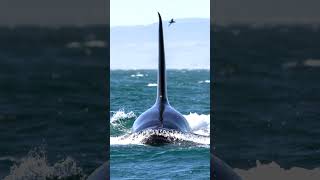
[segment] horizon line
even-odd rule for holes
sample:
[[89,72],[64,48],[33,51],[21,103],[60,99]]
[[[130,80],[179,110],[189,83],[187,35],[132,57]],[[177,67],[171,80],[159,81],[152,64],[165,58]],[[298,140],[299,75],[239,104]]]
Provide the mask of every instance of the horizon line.
[[[148,26],[153,25],[158,23],[156,20],[155,22],[144,24],[137,24],[131,25],[133,24],[129,25],[131,24],[125,25],[111,25],[111,22],[110,24],[110,28],[126,27],[130,27],[143,26]],[[188,17],[184,18],[178,18],[174,20],[185,20],[198,19],[209,20],[210,22],[210,17]],[[171,20],[163,20],[163,22],[167,22]]]
[[[76,24],[61,24],[57,25],[57,24],[53,25],[45,24],[35,24],[32,23],[28,24],[0,24],[0,28],[16,28],[27,27],[48,28],[77,28],[98,27],[107,27],[110,29],[116,28],[133,27],[144,27],[149,26],[155,24],[155,23],[143,25],[128,25],[110,26],[108,27],[109,24],[105,23],[97,24],[86,24],[82,25]],[[252,22],[234,22],[226,23],[216,22],[214,23],[210,22],[210,26],[218,26],[222,27],[235,26],[241,25],[248,26],[320,26],[320,22],[258,22],[260,23]],[[205,18],[197,18],[200,19],[207,19]]]

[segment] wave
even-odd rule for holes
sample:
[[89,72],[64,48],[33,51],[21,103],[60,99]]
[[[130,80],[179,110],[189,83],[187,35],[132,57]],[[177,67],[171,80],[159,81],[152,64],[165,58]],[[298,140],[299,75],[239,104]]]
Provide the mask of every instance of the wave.
[[119,110],[114,112],[110,112],[113,114],[110,120],[110,122],[111,132],[122,133],[128,133],[130,132],[130,128],[127,127],[130,126],[131,122],[129,121],[137,117],[134,113],[134,112],[131,111],[127,113],[122,109]]
[[0,161],[6,161],[16,162],[20,161],[16,158],[12,156],[2,156],[4,157],[0,157]]
[[197,82],[201,84],[204,83],[210,83],[210,80],[205,80],[203,81],[199,81]]
[[129,76],[134,77],[141,77],[148,76],[148,74],[142,74],[139,72],[135,73],[137,74],[133,74]]
[[191,129],[193,133],[206,136],[210,136],[210,114],[205,114],[189,113],[189,115],[183,115],[186,119],[188,122]]
[[113,114],[110,120],[111,124],[116,125],[117,125],[118,122],[120,122],[120,120],[125,119],[135,118],[137,116],[134,114],[135,113],[131,111],[127,113],[122,109],[121,109],[117,111],[112,111],[111,113]]
[[156,130],[148,130],[141,133],[131,133],[131,127],[135,118],[137,117],[134,112],[130,111],[126,113],[123,109],[112,112],[112,116],[110,120],[110,126],[112,130],[110,131],[115,132],[122,134],[118,136],[110,136],[110,145],[142,145],[144,140],[151,136],[155,134],[159,135],[160,134],[165,137],[170,138],[174,141],[178,143],[185,142],[192,143],[200,145],[205,145],[209,146],[210,142],[210,114],[204,114],[190,113],[187,115],[183,115],[189,123],[192,133],[184,133],[173,131],[162,131],[160,132]]
[[303,62],[305,66],[318,67],[320,67],[320,60],[318,59],[308,59]]
[[85,48],[83,47],[92,48],[105,48],[106,46],[106,42],[102,40],[92,40],[83,42],[78,42],[76,41],[67,43],[66,46],[68,48]]
[[37,180],[63,179],[76,179],[83,180],[87,178],[83,171],[71,157],[67,157],[67,158],[55,163],[55,164],[51,165],[48,163],[46,153],[42,148],[37,148],[30,151],[26,157],[22,158],[20,162],[14,165],[10,169],[10,174],[3,179],[6,180],[24,180],[28,179]]
[[147,86],[150,87],[157,87],[157,83],[148,83]]
[[244,179],[249,180],[283,180],[283,179],[298,180],[304,179],[309,180],[318,180],[320,176],[320,168],[311,169],[311,170],[306,169],[298,167],[293,167],[289,169],[285,169],[280,167],[281,166],[274,162],[272,162],[268,164],[261,164],[258,160],[256,163],[256,167],[254,167],[248,170],[244,170],[235,168],[234,170]]
[[312,67],[316,68],[320,67],[320,60],[318,59],[307,59],[305,60],[300,62],[296,61],[290,61],[282,64],[282,67],[285,68],[289,68],[304,67]]

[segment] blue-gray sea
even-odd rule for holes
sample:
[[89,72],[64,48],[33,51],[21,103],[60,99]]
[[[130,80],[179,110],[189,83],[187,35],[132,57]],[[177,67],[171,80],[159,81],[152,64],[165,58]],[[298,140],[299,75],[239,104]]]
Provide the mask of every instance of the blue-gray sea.
[[167,74],[168,98],[171,105],[185,116],[189,123],[194,133],[204,135],[200,137],[194,136],[190,137],[179,134],[171,134],[171,136],[184,141],[190,141],[193,143],[179,143],[171,145],[159,146],[153,146],[143,145],[141,141],[145,135],[129,136],[133,122],[139,115],[152,106],[155,102],[157,91],[157,70],[111,70],[111,77],[110,88],[111,94],[111,112],[112,116],[110,120],[111,133],[110,146],[110,171],[111,179],[210,179],[210,113],[210,70],[167,70]]
[[47,28],[31,26],[23,27],[0,27],[0,179],[20,179],[31,180],[51,178],[81,178],[89,174],[107,159],[106,140],[109,133],[106,125],[107,113],[106,83],[107,77],[106,26],[81,27],[58,27]]
[[[107,115],[106,82],[109,77],[106,73],[107,65],[105,27],[45,28],[35,27],[0,28],[0,179],[11,179],[43,179],[47,177],[87,176],[107,159],[107,139],[110,134],[111,179],[196,179],[209,177],[209,150],[206,139],[190,138],[198,144],[173,145],[160,147],[152,147],[139,144],[139,139],[120,139],[121,135],[130,134],[130,127],[136,117],[153,104],[156,93],[156,70],[135,70],[111,71],[110,82],[110,119]],[[301,179],[316,180],[320,178],[320,110],[320,50],[320,31],[318,26],[243,26],[212,27],[212,50],[211,59],[213,79],[208,70],[168,70],[168,94],[170,103],[186,117],[197,133],[208,133],[208,120],[210,116],[214,130],[212,134],[216,155],[233,167],[244,179],[286,179],[296,177]],[[214,109],[210,115],[210,99]],[[208,94],[212,85],[212,97]],[[110,131],[106,128],[110,123]]]

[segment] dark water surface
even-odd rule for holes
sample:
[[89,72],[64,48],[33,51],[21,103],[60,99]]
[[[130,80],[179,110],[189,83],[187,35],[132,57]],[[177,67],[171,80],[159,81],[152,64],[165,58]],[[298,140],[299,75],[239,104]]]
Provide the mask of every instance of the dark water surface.
[[[18,27],[16,28],[0,28],[0,145],[0,179],[9,174],[10,167],[15,164],[24,166],[41,174],[40,168],[30,162],[38,160],[47,165],[47,169],[62,162],[69,163],[76,163],[76,167],[82,169],[82,174],[89,174],[107,158],[105,146],[107,131],[105,123],[106,118],[105,107],[106,102],[104,81],[106,76],[107,60],[105,42],[106,36],[105,27],[67,28]],[[24,173],[13,172],[13,177],[26,176],[29,172]],[[42,147],[38,153],[28,154],[32,149]],[[66,167],[61,167],[71,176],[72,172]],[[72,162],[64,159],[73,158]],[[56,176],[64,175],[57,172]],[[36,178],[30,174],[29,178]]]
[[300,167],[311,169],[319,167],[320,163],[320,80],[320,30],[318,26],[240,26],[215,27],[213,34],[214,42],[214,50],[212,60],[214,64],[214,92],[213,103],[215,108],[214,119],[216,153],[223,159],[238,168],[250,168],[256,166],[256,159],[266,163],[273,161],[277,163],[283,168]]
[[[260,167],[256,160],[266,163],[275,162],[283,168],[302,167],[306,175],[301,178],[310,179],[310,174],[318,173],[305,170],[320,167],[320,110],[320,50],[320,29],[315,26],[233,26],[231,27],[218,27],[213,31],[214,49],[212,56],[214,79],[209,82],[209,71],[168,71],[168,93],[171,104],[183,114],[193,126],[194,130],[203,133],[208,133],[210,115],[209,94],[209,85],[213,87],[213,104],[215,108],[212,120],[214,127],[213,137],[216,154],[235,168],[247,169]],[[68,174],[88,174],[106,160],[107,154],[105,145],[108,134],[105,101],[105,93],[106,61],[105,40],[105,27],[79,28],[63,28],[49,29],[25,27],[23,28],[0,28],[0,178],[6,177],[14,164],[34,167],[35,171],[41,171],[30,162],[38,161],[45,163],[49,169],[61,165],[65,167],[77,163],[76,167]],[[172,168],[172,179],[200,178],[207,179],[209,174],[209,148],[205,145],[175,145],[167,147],[146,147],[131,141],[117,141],[116,137],[128,133],[135,118],[154,103],[156,91],[156,71],[111,71],[111,78],[111,168],[111,176],[117,178],[132,176],[133,177],[150,176],[166,178],[161,167]],[[33,148],[44,146],[46,159],[42,153],[28,154]],[[279,167],[271,166],[276,172]],[[13,171],[13,176],[21,176]],[[243,176],[250,171],[241,172]],[[146,173],[146,166],[151,170]],[[193,139],[198,142],[203,140]]]

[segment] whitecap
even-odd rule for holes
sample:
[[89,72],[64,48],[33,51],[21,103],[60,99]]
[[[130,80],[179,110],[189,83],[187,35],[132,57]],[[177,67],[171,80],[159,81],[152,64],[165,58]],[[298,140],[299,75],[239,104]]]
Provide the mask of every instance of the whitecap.
[[203,114],[191,113],[188,115],[184,115],[184,116],[188,122],[191,129],[193,133],[201,135],[210,136],[210,114]]
[[127,113],[122,109],[119,110],[114,112],[110,112],[113,114],[110,120],[111,124],[114,124],[118,122],[119,120],[124,119],[135,118],[136,116],[133,111],[131,111]]
[[210,83],[210,80],[206,80],[202,81],[203,80],[197,82],[201,84],[204,83]]
[[310,170],[302,168],[297,167],[293,167],[289,169],[285,169],[280,167],[276,162],[272,162],[268,164],[261,164],[259,160],[256,163],[256,167],[251,168],[247,170],[239,169],[235,168],[234,170],[244,179],[249,180],[271,180],[269,179],[275,180],[292,179],[290,180],[296,179],[317,180],[319,179],[320,175],[320,168],[310,169]]
[[320,67],[320,60],[318,59],[308,59],[303,62],[305,66],[318,67]]
[[26,157],[22,158],[21,163],[13,165],[10,169],[10,174],[3,179],[6,180],[23,180],[27,179],[38,180],[45,180],[49,178],[56,179],[61,179],[73,177],[77,177],[78,179],[83,180],[87,178],[83,171],[71,157],[67,157],[67,158],[55,163],[56,164],[50,165],[48,162],[46,154],[44,150],[35,149],[30,151]]
[[90,40],[92,41],[88,41],[84,42],[84,46],[91,48],[102,48],[106,47],[106,42],[101,40]]
[[2,156],[1,158],[0,156],[0,161],[6,161],[16,162],[20,161],[16,158],[12,156]]
[[147,86],[150,87],[157,87],[157,83],[148,83]]
[[131,129],[126,127],[128,126],[126,125],[128,121],[127,120],[132,118],[136,118],[136,115],[131,111],[127,113],[122,109],[121,109],[115,112],[110,112],[113,113],[113,114],[110,120],[110,126],[112,129],[116,129],[124,133],[130,133]]
[[144,77],[144,74],[142,74],[138,73],[137,75],[136,73],[136,77]]
[[81,43],[79,42],[71,42],[67,44],[66,47],[69,48],[80,48],[81,47]]
[[[135,74],[130,75],[131,77],[144,77],[146,75],[139,72]],[[146,76],[147,76],[147,75]]]

